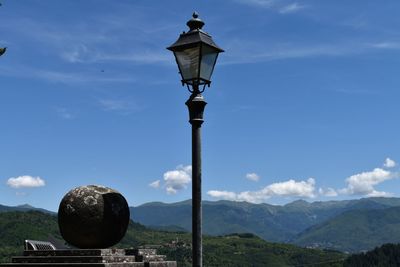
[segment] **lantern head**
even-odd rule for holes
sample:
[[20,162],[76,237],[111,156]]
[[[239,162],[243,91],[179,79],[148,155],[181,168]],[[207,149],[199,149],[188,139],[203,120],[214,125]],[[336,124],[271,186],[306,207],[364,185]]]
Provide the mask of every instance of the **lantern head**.
[[203,31],[204,22],[198,18],[198,14],[195,12],[192,19],[187,22],[187,24],[190,29],[187,33],[183,32],[175,43],[170,46],[167,49],[173,52],[182,78],[182,85],[186,84],[188,86],[197,87],[200,85],[210,85],[211,81],[211,76],[213,72],[217,59],[219,53],[224,52],[224,50],[217,46],[212,39],[210,35]]

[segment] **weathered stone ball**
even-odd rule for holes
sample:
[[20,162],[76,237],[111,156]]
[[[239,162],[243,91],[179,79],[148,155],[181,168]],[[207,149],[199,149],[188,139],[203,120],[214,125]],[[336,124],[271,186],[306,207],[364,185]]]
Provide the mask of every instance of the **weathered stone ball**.
[[116,244],[124,237],[129,223],[130,215],[129,208],[126,200],[119,192],[107,187],[95,185],[88,185],[75,188],[67,193],[61,201],[58,212],[58,223],[61,234],[65,241],[74,246],[82,249],[107,248]]

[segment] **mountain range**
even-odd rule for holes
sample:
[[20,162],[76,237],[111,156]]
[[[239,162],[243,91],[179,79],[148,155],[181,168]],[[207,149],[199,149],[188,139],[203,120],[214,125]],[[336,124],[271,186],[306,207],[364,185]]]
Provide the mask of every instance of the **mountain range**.
[[[400,202],[400,198],[365,198],[356,200],[317,202],[310,203],[303,200],[299,200],[282,206],[266,204],[255,204],[244,202],[220,201],[213,202],[203,201],[203,233],[211,235],[223,235],[231,233],[252,233],[270,242],[281,242],[297,244],[302,246],[327,248],[350,252],[368,250],[388,242],[400,242],[400,214]],[[132,219],[149,227],[163,229],[183,229],[187,231],[191,231],[191,200],[169,204],[154,202],[131,208],[131,215]]]
[[[251,233],[258,236],[267,241],[272,242],[289,243],[305,247],[312,247],[337,250],[350,253],[369,250],[386,243],[400,243],[400,198],[365,198],[356,200],[330,201],[323,202],[319,201],[310,203],[303,200],[299,200],[282,206],[266,204],[255,204],[244,202],[222,201],[203,201],[203,233],[212,236],[221,236],[236,233]],[[142,224],[149,228],[165,231],[180,232],[191,232],[191,199],[180,202],[168,204],[159,202],[153,202],[130,208],[132,220]],[[0,212],[11,211],[27,211],[31,210],[40,211],[52,215],[56,213],[26,205],[11,207],[0,205]]]
[[39,208],[34,207],[28,204],[24,204],[22,205],[14,206],[10,206],[0,205],[0,212],[20,211],[22,212],[29,211],[38,211],[49,214],[56,214],[56,213],[45,209]]

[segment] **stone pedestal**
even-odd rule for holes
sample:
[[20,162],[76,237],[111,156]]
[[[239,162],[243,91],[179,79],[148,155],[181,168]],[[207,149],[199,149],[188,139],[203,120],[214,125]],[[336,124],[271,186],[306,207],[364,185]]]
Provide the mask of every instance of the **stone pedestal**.
[[12,259],[12,263],[0,264],[0,267],[13,266],[27,267],[52,266],[75,267],[79,266],[96,267],[173,267],[177,267],[177,263],[174,261],[167,261],[165,256],[157,254],[155,249],[78,249],[74,250],[25,250],[23,256],[13,257]]

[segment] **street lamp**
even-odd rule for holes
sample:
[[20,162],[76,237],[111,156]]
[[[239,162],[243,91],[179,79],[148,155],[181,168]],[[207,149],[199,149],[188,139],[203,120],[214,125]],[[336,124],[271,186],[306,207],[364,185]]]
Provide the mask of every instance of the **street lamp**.
[[202,20],[198,18],[198,14],[195,12],[192,19],[187,22],[187,26],[191,29],[187,33],[183,32],[175,43],[166,49],[173,51],[182,79],[182,85],[186,85],[191,94],[190,98],[186,101],[189,111],[189,116],[192,127],[192,247],[193,267],[202,267],[202,220],[201,197],[201,126],[203,122],[203,114],[206,103],[201,93],[204,91],[206,86],[210,86],[212,73],[219,53],[225,52],[215,44],[210,35],[203,31],[202,28],[205,24]]

